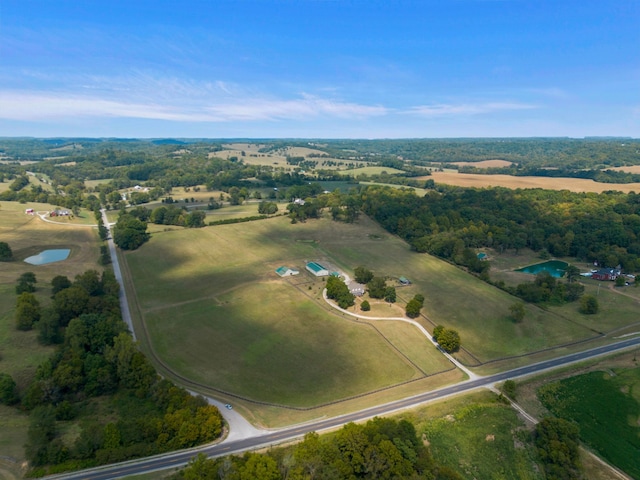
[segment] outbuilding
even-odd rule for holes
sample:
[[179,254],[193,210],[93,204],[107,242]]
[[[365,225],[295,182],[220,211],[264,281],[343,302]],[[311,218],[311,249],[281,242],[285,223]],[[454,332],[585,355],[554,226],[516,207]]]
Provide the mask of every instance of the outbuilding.
[[281,266],[274,271],[281,277],[294,276],[299,274],[299,271],[285,266]]
[[311,273],[317,277],[328,276],[329,274],[330,273],[328,269],[318,263],[314,262],[310,262],[306,264],[306,269]]

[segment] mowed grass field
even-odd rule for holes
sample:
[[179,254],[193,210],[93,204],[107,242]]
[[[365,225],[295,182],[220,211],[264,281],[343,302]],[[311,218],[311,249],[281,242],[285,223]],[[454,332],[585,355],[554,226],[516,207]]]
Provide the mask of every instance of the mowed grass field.
[[[324,283],[304,271],[305,262],[316,261],[350,274],[359,264],[389,278],[408,277],[413,284],[398,288],[399,306],[418,293],[425,295],[424,317],[418,320],[430,331],[436,323],[459,330],[465,350],[459,357],[473,365],[515,356],[524,356],[565,344],[599,337],[598,328],[617,329],[633,323],[634,299],[616,296],[618,313],[623,303],[630,314],[584,318],[572,307],[542,309],[528,304],[525,321],[515,324],[509,316],[509,308],[517,299],[430,255],[412,253],[406,243],[389,234],[363,215],[357,224],[336,223],[326,218],[292,225],[287,217],[200,229],[156,232],[145,246],[125,255],[135,290],[139,315],[145,320],[154,350],[174,371],[197,382],[255,400],[307,408],[397,384],[451,368],[417,331],[397,323],[373,322],[374,329],[327,310],[320,296]],[[281,280],[273,271],[283,265],[300,269],[299,276]]]
[[[15,260],[0,263],[0,371],[12,375],[22,393],[35,374],[37,367],[54,351],[53,347],[43,347],[37,342],[37,331],[20,332],[15,328],[16,280],[24,273],[30,271],[36,274],[37,281],[35,294],[42,306],[51,302],[51,279],[57,275],[65,275],[72,280],[77,275],[89,269],[101,270],[97,262],[99,254],[99,243],[97,230],[69,222],[62,224],[45,223],[39,217],[24,214],[26,206],[47,212],[55,207],[45,204],[22,204],[15,202],[0,202],[0,240],[9,243]],[[23,446],[26,441],[28,422],[27,415],[14,408],[0,406],[0,455],[14,458],[21,462],[24,457]],[[36,266],[23,262],[24,258],[34,255],[47,248],[69,248],[72,252],[67,260],[46,265]],[[0,463],[0,478],[11,478],[20,469],[9,461],[6,465]]]
[[[318,234],[327,239],[331,234],[323,228],[331,225],[327,219],[315,223],[313,233],[302,224],[298,229],[284,217],[270,220],[187,231],[170,231],[157,234],[142,248],[126,255],[141,312],[144,317],[155,352],[176,372],[198,382],[255,400],[301,407],[310,407],[384,388],[450,369],[450,365],[414,327],[401,325],[396,328],[353,321],[348,317],[334,313],[320,298],[324,282],[304,271],[305,262],[313,260],[337,263],[324,252]],[[282,264],[301,269],[301,276],[282,280],[273,271]],[[151,261],[156,257],[164,258],[162,262]]]

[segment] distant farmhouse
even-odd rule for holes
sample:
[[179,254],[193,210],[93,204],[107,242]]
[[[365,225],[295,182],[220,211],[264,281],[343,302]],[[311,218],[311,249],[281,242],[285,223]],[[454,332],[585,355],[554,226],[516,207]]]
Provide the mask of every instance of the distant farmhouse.
[[330,273],[328,269],[318,263],[314,262],[310,262],[306,264],[306,269],[311,273],[317,277],[328,276]]
[[299,274],[299,271],[285,266],[281,266],[274,271],[281,277],[294,276]]
[[605,281],[615,281],[621,274],[621,270],[617,268],[604,268],[592,273],[591,278],[596,280]]
[[50,217],[63,216],[70,216],[70,212],[67,210],[61,210],[58,209],[51,211],[49,214]]

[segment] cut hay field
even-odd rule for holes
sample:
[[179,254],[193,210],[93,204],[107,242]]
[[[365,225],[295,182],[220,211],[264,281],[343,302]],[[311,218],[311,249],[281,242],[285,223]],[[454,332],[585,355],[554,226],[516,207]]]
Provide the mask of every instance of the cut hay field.
[[633,166],[613,167],[612,166],[611,170],[620,171],[636,174],[640,174],[640,165],[633,165]]
[[610,190],[620,191],[626,193],[633,192],[640,192],[640,183],[620,184],[600,183],[585,179],[540,177],[519,177],[507,175],[496,175],[466,174],[454,172],[441,172],[433,171],[431,176],[415,178],[426,180],[432,179],[437,183],[466,187],[476,187],[480,188],[493,187],[520,188],[524,189],[537,188],[556,190],[568,190],[574,192],[592,192],[599,193]]
[[467,162],[463,161],[459,162],[451,162],[451,164],[459,166],[470,166],[478,168],[500,168],[512,166],[512,162],[504,160],[495,159],[493,160],[487,160],[476,162]]

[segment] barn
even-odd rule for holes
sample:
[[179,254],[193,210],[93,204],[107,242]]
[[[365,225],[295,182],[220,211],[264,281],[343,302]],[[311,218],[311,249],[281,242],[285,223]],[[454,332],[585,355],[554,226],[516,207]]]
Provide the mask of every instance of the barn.
[[316,262],[310,262],[306,264],[306,269],[315,276],[317,277],[328,276],[330,272],[329,271],[329,270],[320,264]]
[[284,266],[282,266],[278,268],[274,271],[281,277],[292,276],[298,275],[300,271]]

